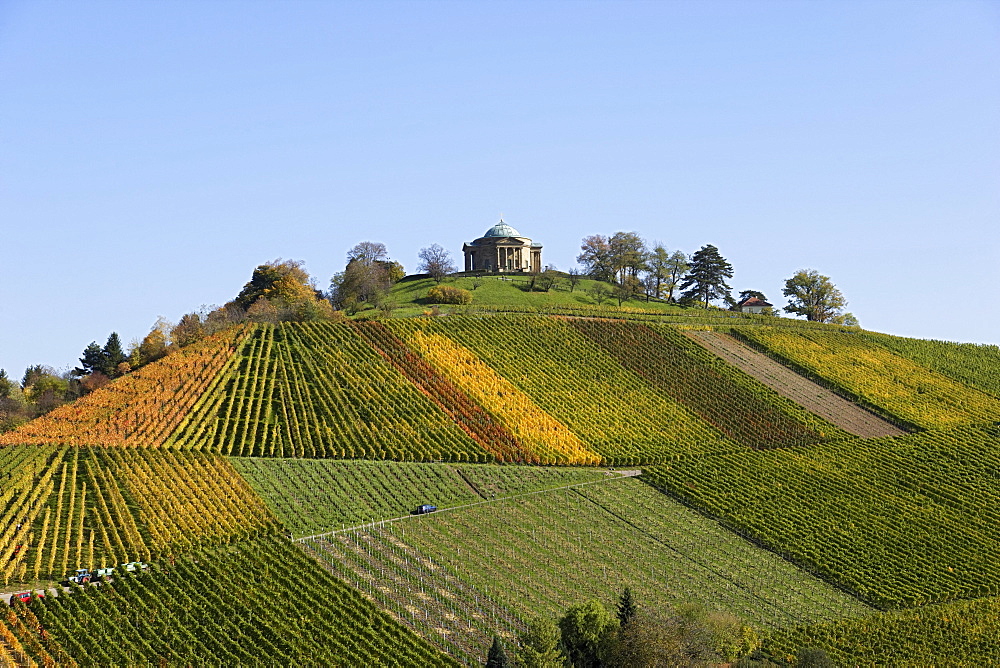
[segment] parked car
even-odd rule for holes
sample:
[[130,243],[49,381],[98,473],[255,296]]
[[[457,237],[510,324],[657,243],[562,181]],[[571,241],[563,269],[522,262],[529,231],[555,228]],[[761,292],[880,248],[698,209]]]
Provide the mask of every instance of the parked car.
[[[9,604],[12,606],[16,604],[19,601],[25,603],[29,603],[32,597],[32,592],[26,591],[12,594],[9,600]],[[43,593],[36,594],[37,598],[45,598]]]
[[424,504],[417,507],[414,514],[426,514],[434,512],[438,509],[436,506],[428,504]]

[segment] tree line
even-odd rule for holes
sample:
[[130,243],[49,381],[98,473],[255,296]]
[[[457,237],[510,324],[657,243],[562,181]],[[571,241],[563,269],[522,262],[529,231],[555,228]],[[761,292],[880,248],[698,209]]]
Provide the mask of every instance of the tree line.
[[[614,611],[609,611],[601,602],[594,600],[569,608],[557,622],[540,616],[530,620],[510,652],[498,637],[494,637],[485,662],[486,668],[662,668],[729,665],[738,668],[776,668],[787,663],[772,662],[761,649],[761,639],[757,632],[732,614],[708,610],[692,605],[683,605],[673,610],[651,610],[642,608],[627,586],[619,597]],[[802,648],[794,664],[798,667],[831,668],[834,664],[825,652],[812,648]]]
[[[659,242],[650,244],[636,233],[619,231],[610,236],[590,235],[582,240],[580,253],[576,259],[587,277],[610,284],[614,287],[602,295],[595,295],[599,302],[613,295],[621,303],[637,296],[685,305],[710,308],[717,300],[734,309],[752,296],[766,303],[764,294],[756,290],[743,290],[737,300],[732,297],[733,288],[726,282],[733,278],[733,268],[714,245],[706,244],[689,256],[682,251],[669,249]],[[857,319],[844,311],[847,301],[829,278],[809,269],[801,269],[786,281],[782,294],[790,299],[783,310],[787,313],[803,316],[812,321],[857,325]],[[765,313],[774,314],[773,308],[766,307]]]

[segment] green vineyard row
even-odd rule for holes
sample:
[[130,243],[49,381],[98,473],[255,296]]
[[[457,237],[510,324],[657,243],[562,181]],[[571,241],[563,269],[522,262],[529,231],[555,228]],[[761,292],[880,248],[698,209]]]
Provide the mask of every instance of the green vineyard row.
[[851,440],[802,449],[713,455],[648,469],[642,479],[694,506],[721,518],[725,523],[878,606],[888,609],[1000,594],[1000,454],[1000,426],[984,426],[920,433],[892,439]]
[[34,660],[45,664],[44,654],[55,658],[60,665],[218,665],[263,666],[286,665],[335,666],[457,666],[454,660],[440,653],[340,581],[330,576],[304,553],[281,539],[266,536],[207,551],[196,552],[139,576],[124,574],[99,587],[81,587],[69,595],[51,596],[14,607],[5,628]]

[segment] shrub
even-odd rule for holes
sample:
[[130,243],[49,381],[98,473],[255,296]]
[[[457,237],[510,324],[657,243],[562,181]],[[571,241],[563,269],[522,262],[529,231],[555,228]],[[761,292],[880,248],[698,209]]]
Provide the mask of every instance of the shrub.
[[430,289],[427,294],[427,300],[434,303],[466,305],[471,303],[473,296],[471,292],[464,289],[447,286],[437,286]]

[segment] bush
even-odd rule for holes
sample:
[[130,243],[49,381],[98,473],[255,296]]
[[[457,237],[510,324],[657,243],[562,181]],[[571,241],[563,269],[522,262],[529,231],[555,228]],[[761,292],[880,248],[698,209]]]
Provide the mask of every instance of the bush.
[[432,303],[466,305],[472,302],[473,296],[471,292],[464,289],[447,286],[437,286],[430,289],[427,294],[427,300]]

